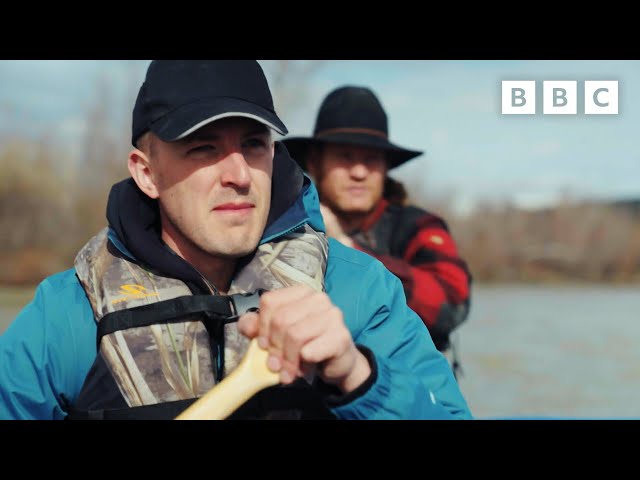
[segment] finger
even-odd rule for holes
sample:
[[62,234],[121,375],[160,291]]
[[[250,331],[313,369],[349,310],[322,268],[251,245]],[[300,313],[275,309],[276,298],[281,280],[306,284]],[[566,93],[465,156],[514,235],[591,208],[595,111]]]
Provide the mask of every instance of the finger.
[[250,339],[252,339],[257,336],[258,332],[259,324],[259,314],[255,312],[249,312],[240,316],[237,322],[237,327],[239,332],[244,335]]
[[308,342],[300,349],[299,353],[300,361],[317,364],[323,362],[330,361],[337,357],[342,353],[348,350],[349,342],[342,335],[338,336],[332,332],[328,332],[327,335],[320,336],[313,339]]
[[[318,364],[322,363],[321,369],[323,374],[333,375],[336,372],[349,367],[350,356],[356,349],[351,335],[349,331],[343,323],[339,323],[334,321],[330,327],[321,335],[314,338],[305,343],[301,348],[299,353],[301,362],[305,362]],[[338,311],[337,307],[333,307]]]
[[290,327],[302,319],[315,313],[327,310],[332,305],[328,296],[324,293],[319,293],[309,289],[305,295],[292,302],[286,304],[282,304],[273,314],[270,321],[269,342],[270,346],[276,350],[282,352],[285,339]]
[[297,286],[288,287],[267,292],[261,295],[260,300],[260,316],[258,332],[259,343],[262,348],[269,348],[269,340],[271,320],[278,308],[282,305],[295,302],[306,295],[312,289],[305,285],[295,285]]
[[331,323],[326,321],[326,316],[333,307],[329,306],[323,310],[318,310],[311,312],[294,324],[290,326],[285,335],[282,350],[283,368],[293,376],[302,376],[306,363],[301,361],[300,351],[304,345],[313,340],[318,339],[321,341],[330,340],[331,335],[326,333]]

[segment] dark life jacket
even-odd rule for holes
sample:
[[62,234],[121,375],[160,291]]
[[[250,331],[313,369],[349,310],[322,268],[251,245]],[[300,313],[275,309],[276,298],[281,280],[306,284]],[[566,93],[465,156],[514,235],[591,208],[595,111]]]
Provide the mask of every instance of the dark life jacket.
[[[235,320],[245,312],[257,310],[261,293],[268,287],[276,288],[301,282],[322,290],[327,251],[326,237],[304,226],[300,231],[259,247],[257,254],[241,269],[234,279],[228,295],[193,294],[184,282],[155,273],[123,256],[109,242],[106,229],[88,243],[76,259],[76,270],[89,299],[98,324],[97,335],[98,355],[87,376],[77,400],[70,412],[70,419],[173,419],[199,397],[203,395],[238,365],[248,346],[248,340],[237,331]],[[332,418],[331,414],[322,404],[321,396],[311,387],[312,380],[300,379],[292,385],[273,387],[260,392],[229,418]]]

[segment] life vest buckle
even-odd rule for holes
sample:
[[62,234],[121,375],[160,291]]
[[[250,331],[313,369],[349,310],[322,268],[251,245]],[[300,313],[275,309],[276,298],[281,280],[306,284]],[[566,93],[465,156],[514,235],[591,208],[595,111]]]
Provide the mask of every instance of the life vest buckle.
[[230,301],[234,314],[229,317],[225,320],[225,323],[229,323],[237,321],[240,316],[248,312],[255,312],[259,311],[260,296],[267,290],[264,289],[258,289],[251,293],[238,293],[229,296]]

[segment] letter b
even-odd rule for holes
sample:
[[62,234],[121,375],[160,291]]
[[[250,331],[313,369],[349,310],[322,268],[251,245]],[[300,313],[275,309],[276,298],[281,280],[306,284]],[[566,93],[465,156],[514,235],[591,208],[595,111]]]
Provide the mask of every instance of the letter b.
[[514,88],[510,91],[512,91],[512,101],[511,106],[514,107],[518,107],[526,105],[525,90],[521,88]]
[[502,114],[535,114],[535,81],[502,81]]
[[577,114],[577,81],[543,81],[543,114]]

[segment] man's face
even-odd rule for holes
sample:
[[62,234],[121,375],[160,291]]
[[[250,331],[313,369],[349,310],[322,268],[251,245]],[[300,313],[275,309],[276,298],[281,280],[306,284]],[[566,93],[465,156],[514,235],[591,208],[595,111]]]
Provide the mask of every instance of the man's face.
[[338,214],[358,214],[370,212],[382,197],[385,177],[387,172],[387,166],[384,152],[379,149],[364,147],[334,144],[326,144],[320,155],[310,159],[308,166],[309,172],[314,178],[322,201]]
[[247,118],[233,117],[213,122],[203,127],[184,139],[169,143],[154,138],[150,152],[150,173],[159,201],[163,225],[163,239],[186,259],[199,256],[203,253],[224,258],[237,258],[252,252],[256,247],[264,230],[270,206],[274,147],[269,130],[263,124]]

